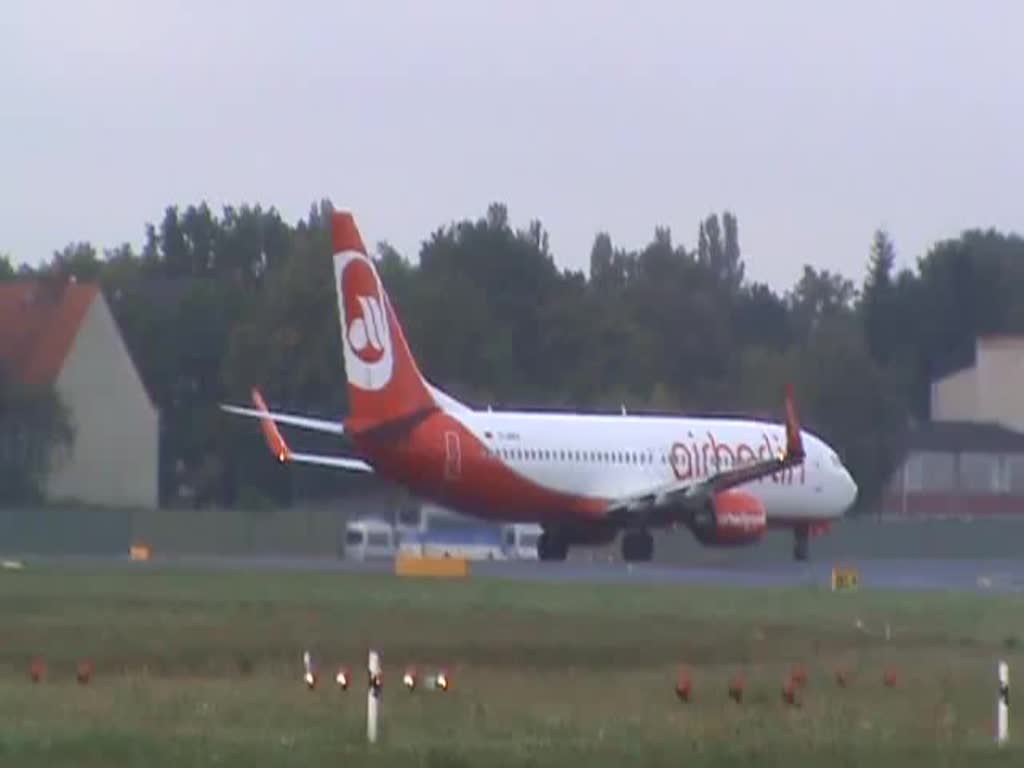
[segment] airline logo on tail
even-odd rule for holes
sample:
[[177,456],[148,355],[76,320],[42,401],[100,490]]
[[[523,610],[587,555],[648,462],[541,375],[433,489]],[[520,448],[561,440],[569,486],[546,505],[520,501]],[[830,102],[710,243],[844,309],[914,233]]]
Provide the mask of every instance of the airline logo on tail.
[[393,364],[392,346],[383,291],[375,271],[366,256],[355,251],[336,254],[335,263],[339,288],[339,309],[342,321],[346,373],[349,381],[355,387],[369,391],[382,390],[391,379]]
[[412,356],[400,324],[351,214],[336,210],[332,216],[332,239],[334,274],[345,368],[348,381],[349,413],[348,427],[354,432],[430,411],[437,406]]

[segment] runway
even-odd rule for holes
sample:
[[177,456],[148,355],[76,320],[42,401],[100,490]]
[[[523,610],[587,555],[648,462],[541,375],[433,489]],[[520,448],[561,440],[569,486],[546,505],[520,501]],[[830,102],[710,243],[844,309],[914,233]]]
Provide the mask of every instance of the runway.
[[[635,564],[570,561],[562,563],[542,563],[534,561],[491,561],[471,562],[470,578],[513,580],[543,583],[561,583],[731,586],[745,588],[830,587],[832,565],[857,569],[861,589],[930,590],[988,593],[1024,593],[1024,560],[905,559],[848,559],[843,561],[799,563],[784,561],[772,563],[724,562],[696,564]],[[354,561],[329,558],[263,556],[234,557],[192,555],[155,557],[147,562],[132,562],[128,558],[80,557],[30,557],[21,559],[27,569],[37,564],[79,567],[106,565],[130,568],[187,568],[205,570],[248,570],[321,571],[345,573],[392,573],[394,564],[390,560]]]
[[[473,575],[561,582],[713,585],[751,588],[830,587],[832,563],[735,564],[708,566],[683,566],[570,563],[529,568],[507,563],[474,564]],[[1024,592],[1024,561],[871,560],[863,562],[844,562],[837,565],[858,570],[861,589],[981,591],[985,592]]]

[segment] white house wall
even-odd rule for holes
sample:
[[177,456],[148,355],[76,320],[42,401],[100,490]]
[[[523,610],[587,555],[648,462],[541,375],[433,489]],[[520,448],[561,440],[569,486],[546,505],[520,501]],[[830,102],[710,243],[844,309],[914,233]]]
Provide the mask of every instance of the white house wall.
[[1010,429],[1024,432],[1024,340],[1018,338],[1000,337],[979,340],[977,347],[978,395],[979,407],[978,420],[998,423]]
[[931,421],[977,421],[978,409],[978,387],[976,369],[974,367],[961,370],[933,382],[931,388]]
[[76,434],[73,449],[51,472],[46,495],[53,500],[72,500],[106,506],[153,508],[158,504],[158,415],[143,386],[105,300],[99,294],[89,308],[56,382],[56,389],[69,411]]

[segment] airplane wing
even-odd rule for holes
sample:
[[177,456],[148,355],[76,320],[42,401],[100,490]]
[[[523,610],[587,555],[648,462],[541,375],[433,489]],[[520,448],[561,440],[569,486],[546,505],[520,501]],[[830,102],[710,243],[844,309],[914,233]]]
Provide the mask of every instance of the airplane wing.
[[344,469],[350,471],[373,472],[373,468],[361,459],[292,452],[278,429],[277,422],[338,434],[344,433],[343,425],[321,420],[283,414],[274,414],[269,411],[259,391],[253,387],[252,396],[255,408],[243,408],[236,406],[221,406],[225,411],[258,418],[267,444],[272,454],[282,463],[300,463]]
[[716,494],[734,487],[766,477],[802,463],[805,456],[803,444],[791,387],[787,387],[785,406],[786,447],[776,456],[721,470],[705,478],[678,480],[652,489],[647,492],[612,501],[606,513],[608,517],[623,523],[656,522],[662,518],[666,521],[672,520],[672,511],[687,507],[695,508]]

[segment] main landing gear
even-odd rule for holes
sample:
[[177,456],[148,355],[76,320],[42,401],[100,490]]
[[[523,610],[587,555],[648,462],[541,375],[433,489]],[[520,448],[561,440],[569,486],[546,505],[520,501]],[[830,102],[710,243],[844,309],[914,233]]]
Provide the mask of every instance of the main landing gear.
[[569,547],[567,537],[558,534],[552,530],[545,530],[538,539],[537,546],[538,558],[542,561],[564,561],[567,556]]
[[794,543],[793,556],[795,561],[804,562],[809,559],[809,550],[810,530],[807,524],[797,525],[794,529]]
[[653,537],[650,532],[644,529],[627,531],[623,534],[621,546],[623,560],[630,562],[648,562],[652,559],[654,547]]

